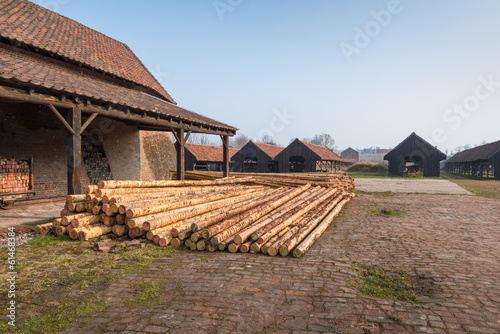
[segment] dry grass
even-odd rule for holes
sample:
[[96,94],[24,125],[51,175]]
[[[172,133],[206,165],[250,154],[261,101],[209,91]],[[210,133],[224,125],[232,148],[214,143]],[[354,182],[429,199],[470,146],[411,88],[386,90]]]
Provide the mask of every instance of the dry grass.
[[[153,259],[176,256],[181,251],[170,246],[162,248],[147,242],[145,248],[125,248],[123,243],[113,242],[114,252],[108,254],[98,253],[92,249],[94,243],[89,241],[83,242],[71,240],[66,236],[40,236],[35,238],[28,244],[17,247],[16,258],[17,263],[16,298],[17,314],[16,327],[7,325],[6,310],[2,311],[2,322],[0,322],[0,331],[8,330],[13,333],[55,333],[72,323],[75,319],[97,311],[103,308],[105,304],[102,294],[112,282],[126,275],[129,270],[139,271],[149,265]],[[7,274],[3,271],[0,275],[0,289],[7,292]],[[1,294],[0,301],[3,305],[7,305],[7,294]],[[34,312],[38,315],[30,317],[22,316]]]
[[444,172],[441,173],[443,178],[455,183],[465,189],[477,195],[489,198],[500,200],[500,180],[492,180],[469,178],[462,176]]

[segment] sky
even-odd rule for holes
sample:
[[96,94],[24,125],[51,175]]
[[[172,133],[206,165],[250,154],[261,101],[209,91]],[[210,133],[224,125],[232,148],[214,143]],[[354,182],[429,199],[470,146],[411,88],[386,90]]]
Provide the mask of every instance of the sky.
[[127,44],[155,76],[180,106],[238,128],[240,132],[256,140],[267,134],[286,147],[292,138],[312,137],[316,134],[327,133],[334,138],[339,149],[376,147],[392,148],[413,131],[446,153],[461,147],[499,140],[500,106],[500,23],[498,19],[500,0],[459,1],[373,0],[346,1],[334,0],[134,0],[35,0],[35,2]]

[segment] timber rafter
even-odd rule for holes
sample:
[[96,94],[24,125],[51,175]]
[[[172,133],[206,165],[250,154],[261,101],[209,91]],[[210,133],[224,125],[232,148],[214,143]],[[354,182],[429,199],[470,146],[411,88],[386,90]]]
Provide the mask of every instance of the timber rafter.
[[87,98],[82,98],[77,96],[70,100],[67,96],[59,94],[57,96],[44,93],[38,93],[31,87],[26,87],[23,89],[0,85],[0,98],[3,99],[44,105],[69,109],[79,106],[83,113],[98,114],[91,117],[95,118],[98,115],[120,120],[139,127],[144,130],[155,131],[169,131],[181,129],[187,132],[211,134],[225,136],[234,136],[237,130],[226,129],[217,127],[188,121],[180,119],[167,115],[154,114],[150,111],[140,110],[132,110],[126,106],[107,104],[100,106],[97,101],[92,101]]

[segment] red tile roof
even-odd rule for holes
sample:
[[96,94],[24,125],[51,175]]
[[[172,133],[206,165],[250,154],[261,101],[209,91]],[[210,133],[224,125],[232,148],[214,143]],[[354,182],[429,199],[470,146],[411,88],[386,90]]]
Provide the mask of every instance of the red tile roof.
[[269,144],[255,142],[251,141],[258,147],[272,159],[274,159],[278,153],[279,154],[284,148],[285,147],[277,146]]
[[299,141],[305,145],[315,153],[322,159],[320,160],[345,161],[339,157],[339,156],[327,148],[322,146],[317,145],[307,142],[303,141]]
[[0,0],[0,36],[7,39],[20,42],[36,49],[45,51],[60,57],[69,62],[87,66],[91,68],[139,85],[146,88],[149,94],[165,99],[175,104],[175,102],[128,46],[105,35],[81,24],[28,1],[24,0]]
[[123,87],[113,83],[103,76],[99,76],[88,70],[30,52],[8,46],[0,42],[0,78],[26,83],[47,88],[53,90],[72,94],[125,106],[132,108],[161,114],[179,119],[222,128],[235,130],[235,128],[225,124],[200,115],[172,104],[166,101],[152,96],[140,91]]
[[[189,143],[189,142],[185,144],[185,148],[191,152],[198,161],[221,162],[223,162],[223,147],[205,145],[199,144]],[[231,158],[239,149],[229,148],[229,157]]]

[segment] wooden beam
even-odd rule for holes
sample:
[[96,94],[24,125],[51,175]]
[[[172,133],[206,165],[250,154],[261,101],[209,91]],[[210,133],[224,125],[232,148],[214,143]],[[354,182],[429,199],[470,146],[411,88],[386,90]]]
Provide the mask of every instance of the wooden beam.
[[184,180],[185,176],[185,152],[184,143],[185,145],[184,138],[184,130],[182,127],[181,129],[177,129],[175,133],[176,141],[175,146],[177,154],[177,179],[180,180]]
[[68,134],[67,156],[68,194],[82,194],[81,177],[81,166],[82,162],[81,145],[81,113],[81,107],[77,106],[68,111],[68,120],[72,125],[73,134]]
[[76,135],[75,131],[74,130],[68,123],[55,107],[51,104],[48,104],[49,107],[57,117],[63,124],[72,135]]
[[88,126],[98,115],[98,113],[93,113],[82,126],[81,129],[81,133],[79,134],[83,133]]
[[[160,118],[149,116],[144,117],[140,114],[132,112],[128,112],[114,108],[109,104],[110,109],[93,104],[87,101],[81,108],[81,112],[92,113],[97,113],[103,116],[130,122],[139,125],[149,126],[158,128],[151,131],[170,131],[171,128],[178,129],[182,127],[185,130],[190,130],[194,133],[204,133],[209,134],[234,136],[237,130],[223,129],[219,129],[202,124],[196,125],[186,124],[182,124],[182,121],[175,121],[172,117]],[[70,100],[64,99],[60,99],[50,95],[37,93],[35,92],[31,94],[23,90],[0,85],[0,98],[17,101],[45,105],[52,105],[55,107],[68,108],[72,108],[77,105]]]
[[229,177],[229,158],[230,160],[229,153],[229,138],[227,135],[223,136],[221,134],[221,138],[223,143],[223,177]]

